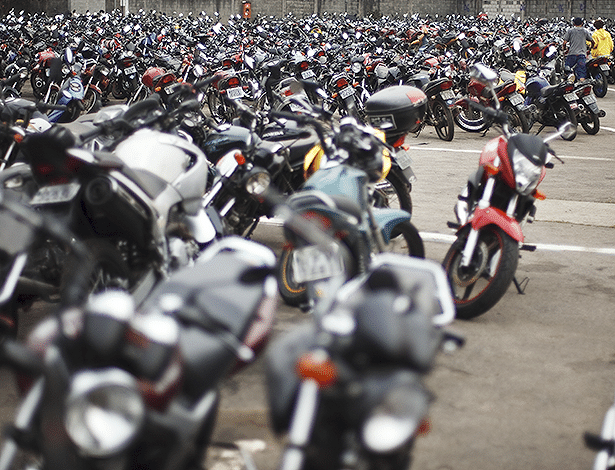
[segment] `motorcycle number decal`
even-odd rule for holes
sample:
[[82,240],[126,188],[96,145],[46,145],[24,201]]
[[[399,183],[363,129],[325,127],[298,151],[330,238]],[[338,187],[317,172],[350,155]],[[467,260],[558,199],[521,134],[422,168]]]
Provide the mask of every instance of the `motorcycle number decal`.
[[135,74],[136,72],[137,71],[135,66],[129,66],[131,67],[127,67],[124,71],[125,74],[128,75]]
[[355,94],[355,91],[353,87],[347,86],[349,87],[343,88],[343,89],[339,91],[339,94],[342,99],[344,99]]
[[410,156],[409,152],[404,149],[400,149],[402,150],[396,150],[394,157],[401,170],[405,170],[407,168],[412,164],[412,160]]
[[441,97],[446,101],[451,100],[455,98],[455,95],[453,91],[451,90],[442,90],[440,93]]
[[378,128],[382,130],[393,130],[397,128],[395,122],[393,115],[371,115],[373,116],[368,116],[369,122],[371,126]]
[[180,84],[179,83],[175,83],[166,87],[165,90],[166,94],[173,94]]
[[56,203],[67,202],[73,199],[77,194],[81,186],[79,183],[69,183],[67,184],[63,184],[43,187],[39,189],[30,202],[30,204],[35,205],[51,204]]
[[329,278],[343,273],[344,268],[341,256],[337,255],[339,248],[335,243],[327,247],[307,246],[295,249],[293,252],[292,261],[293,277],[296,283],[300,283]]
[[512,105],[517,106],[522,104],[523,103],[523,99],[520,94],[516,93],[512,93],[509,97],[509,100]]
[[308,79],[314,77],[315,77],[315,73],[311,70],[306,70],[302,72],[301,75],[303,79]]
[[608,64],[600,64],[600,66],[599,66],[601,70],[605,71],[609,71],[610,70]]
[[230,99],[239,99],[245,96],[245,94],[242,88],[240,87],[235,87],[227,89],[227,97]]
[[577,94],[573,92],[571,93],[565,94],[564,97],[568,102],[577,101],[578,99]]

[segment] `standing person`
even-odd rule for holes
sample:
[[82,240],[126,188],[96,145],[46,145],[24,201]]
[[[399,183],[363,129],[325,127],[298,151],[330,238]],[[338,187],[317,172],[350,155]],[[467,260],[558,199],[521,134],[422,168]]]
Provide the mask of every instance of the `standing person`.
[[563,46],[565,48],[568,43],[570,44],[565,61],[565,65],[574,69],[575,77],[581,81],[587,78],[586,62],[587,48],[586,41],[590,42],[593,49],[595,43],[591,35],[587,29],[583,27],[583,20],[579,17],[575,17],[573,21],[573,27],[569,28],[565,34]]
[[591,50],[592,57],[597,57],[606,55],[610,55],[613,50],[613,42],[611,34],[603,28],[604,26],[604,22],[598,18],[593,24],[596,31],[591,35],[595,43]]

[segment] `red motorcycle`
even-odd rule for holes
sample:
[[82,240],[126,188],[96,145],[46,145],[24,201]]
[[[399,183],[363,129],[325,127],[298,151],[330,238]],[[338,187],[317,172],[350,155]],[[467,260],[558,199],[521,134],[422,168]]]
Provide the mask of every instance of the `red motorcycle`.
[[[522,244],[524,240],[522,225],[533,220],[535,213],[535,201],[546,197],[536,188],[545,176],[545,169],[554,166],[549,161],[553,152],[546,143],[567,131],[566,125],[557,133],[546,139],[533,135],[511,133],[508,123],[508,116],[500,107],[496,98],[496,109],[477,104],[473,105],[502,127],[503,135],[489,141],[482,151],[479,162],[479,170],[472,175],[463,191],[455,208],[458,223],[448,225],[458,229],[457,238],[448,251],[443,262],[452,289],[458,317],[465,319],[473,318],[487,311],[499,301],[513,280],[521,293],[523,288],[515,278],[520,248],[533,249]],[[495,96],[496,73],[482,64],[475,64],[471,72],[474,80],[482,83]]]

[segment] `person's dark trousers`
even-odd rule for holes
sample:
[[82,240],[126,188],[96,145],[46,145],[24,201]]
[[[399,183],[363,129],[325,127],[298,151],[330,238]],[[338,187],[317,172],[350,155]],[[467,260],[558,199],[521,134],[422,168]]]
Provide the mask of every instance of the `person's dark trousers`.
[[565,65],[573,69],[575,74],[576,79],[584,78],[583,79],[587,78],[586,61],[586,55],[567,55],[565,61]]

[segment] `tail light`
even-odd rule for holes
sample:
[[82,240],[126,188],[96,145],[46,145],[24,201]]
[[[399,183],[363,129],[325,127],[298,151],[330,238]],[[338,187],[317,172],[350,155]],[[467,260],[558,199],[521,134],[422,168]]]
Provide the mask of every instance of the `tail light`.
[[440,89],[442,90],[446,90],[452,88],[453,84],[452,80],[449,80],[444,82],[440,85]]
[[567,93],[569,93],[573,91],[574,90],[574,86],[572,84],[568,84],[568,86],[567,84],[564,90]]
[[69,155],[64,155],[63,158],[50,159],[40,162],[36,161],[31,165],[33,174],[38,181],[44,184],[48,185],[65,184],[72,180],[82,167],[84,162],[76,157]]
[[306,61],[302,61],[299,65],[299,69],[302,71],[304,71],[308,69],[309,67],[309,63]]
[[587,85],[589,86],[586,86],[579,91],[579,94],[582,96],[586,96],[590,94],[592,90],[592,86],[591,85]]
[[233,64],[231,60],[230,59],[226,59],[222,61],[222,63],[223,67],[228,68],[232,68],[233,66]]
[[230,79],[229,77],[228,83],[229,87],[238,87],[240,84],[239,78],[237,77],[231,77]]
[[348,81],[344,78],[341,78],[337,80],[336,84],[337,88],[341,88],[340,89],[345,87],[348,85]]

